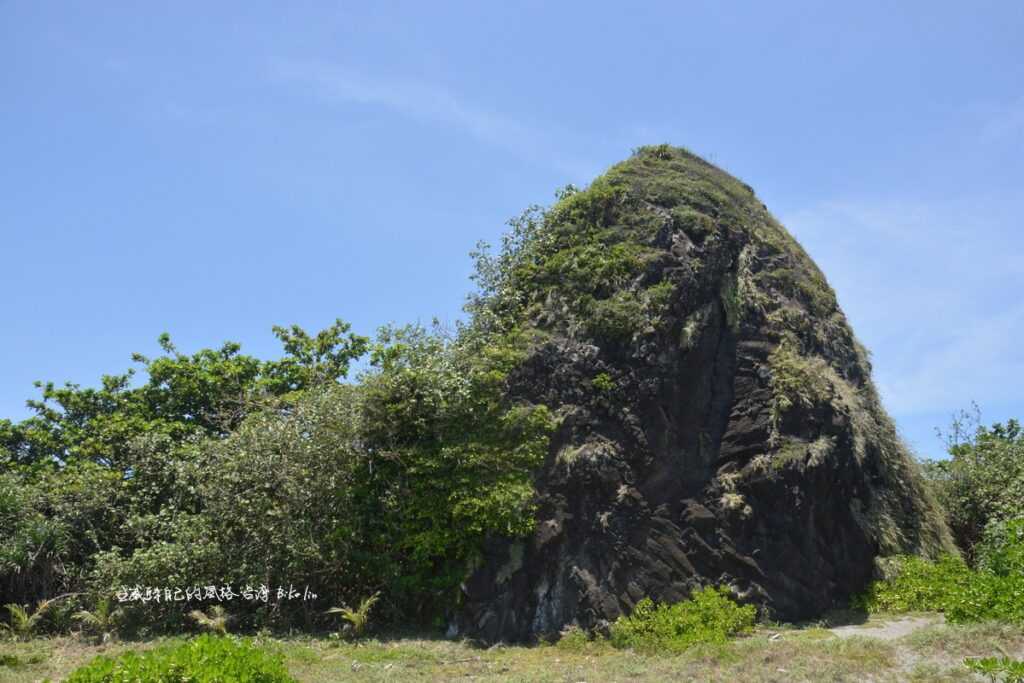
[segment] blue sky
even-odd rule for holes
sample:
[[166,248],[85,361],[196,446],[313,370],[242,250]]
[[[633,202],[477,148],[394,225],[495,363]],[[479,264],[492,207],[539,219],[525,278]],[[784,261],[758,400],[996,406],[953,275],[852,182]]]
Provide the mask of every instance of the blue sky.
[[531,203],[547,203],[564,183],[583,184],[641,144],[667,142],[687,146],[750,184],[822,266],[862,341],[870,348],[883,398],[910,443],[924,456],[942,453],[932,430],[975,399],[986,422],[1023,416],[1024,247],[1024,3],[834,3],[370,2],[362,3],[53,3],[0,1],[0,286],[5,295],[0,352],[0,416],[23,418],[34,379],[91,383],[129,365],[130,352],[157,353],[156,337],[166,329],[187,352],[231,338],[258,356],[278,353],[270,325],[296,323],[317,330],[340,316],[367,334],[383,323],[457,318],[470,283],[468,253],[479,238],[496,243],[507,219]]

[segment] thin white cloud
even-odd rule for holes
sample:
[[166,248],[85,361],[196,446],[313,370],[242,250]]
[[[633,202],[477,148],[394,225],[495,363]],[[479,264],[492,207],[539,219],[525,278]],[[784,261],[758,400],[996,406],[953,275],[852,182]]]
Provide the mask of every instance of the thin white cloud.
[[272,64],[272,76],[277,79],[306,86],[319,97],[331,101],[383,107],[410,117],[456,128],[481,141],[513,153],[528,160],[544,163],[569,176],[576,183],[588,181],[592,165],[561,157],[554,153],[549,136],[514,119],[479,106],[443,87],[417,80],[384,78],[365,74],[341,65],[309,61],[279,60]]
[[1018,388],[1024,381],[1024,355],[1018,351],[1024,335],[1024,265],[1018,257],[1024,247],[1024,235],[1017,229],[1024,202],[977,198],[930,203],[850,201],[820,203],[782,218],[826,273],[858,335],[872,351],[876,377],[887,406],[899,417],[935,412],[950,413],[974,399],[984,406],[1019,401]]

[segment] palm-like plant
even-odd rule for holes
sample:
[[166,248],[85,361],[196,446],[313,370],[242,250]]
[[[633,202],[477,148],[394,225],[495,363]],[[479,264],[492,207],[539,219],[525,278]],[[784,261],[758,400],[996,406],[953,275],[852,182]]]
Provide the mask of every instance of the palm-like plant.
[[379,591],[363,600],[357,609],[352,609],[348,607],[335,607],[326,611],[326,614],[341,614],[343,619],[347,621],[346,630],[354,637],[358,637],[362,635],[368,623],[370,611],[379,598]]
[[27,640],[31,637],[48,609],[58,598],[38,602],[34,611],[30,612],[27,605],[21,605],[14,603],[10,603],[5,606],[10,616],[10,624],[0,624],[6,630],[19,640]]
[[230,617],[223,606],[219,605],[214,605],[207,613],[197,609],[190,612],[189,615],[200,627],[217,634],[222,635],[227,635],[227,625],[230,620]]
[[110,598],[105,598],[98,601],[95,610],[91,611],[85,610],[78,611],[73,615],[74,619],[82,623],[82,625],[96,632],[101,643],[105,642],[110,639],[116,629],[116,624],[121,615],[121,609],[112,607]]

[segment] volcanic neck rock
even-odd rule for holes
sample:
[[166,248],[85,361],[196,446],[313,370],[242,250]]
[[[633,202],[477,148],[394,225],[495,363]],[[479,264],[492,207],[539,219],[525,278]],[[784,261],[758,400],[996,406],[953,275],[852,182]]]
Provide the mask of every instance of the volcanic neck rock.
[[460,634],[489,641],[522,641],[557,633],[570,625],[596,629],[626,613],[643,597],[669,602],[685,599],[697,586],[724,585],[774,619],[811,618],[866,587],[877,556],[899,553],[934,554],[955,551],[943,521],[875,393],[866,351],[859,345],[820,270],[744,184],[680,148],[645,147],[598,179],[587,190],[562,199],[544,218],[544,237],[516,282],[526,292],[518,323],[534,335],[529,353],[509,382],[511,400],[548,406],[561,418],[545,463],[535,477],[538,503],[535,532],[526,539],[492,539],[480,564],[463,585],[464,603],[454,627]]

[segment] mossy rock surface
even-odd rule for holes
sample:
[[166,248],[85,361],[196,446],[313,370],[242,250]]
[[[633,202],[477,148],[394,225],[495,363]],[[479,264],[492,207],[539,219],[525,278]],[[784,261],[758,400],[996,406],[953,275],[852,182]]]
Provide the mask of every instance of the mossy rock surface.
[[464,586],[463,607],[455,625],[461,634],[488,640],[531,640],[573,625],[594,629],[628,612],[639,600],[678,601],[700,586],[725,584],[772,619],[815,617],[866,587],[878,555],[955,553],[949,533],[875,391],[865,350],[856,340],[823,274],[748,186],[683,149],[663,145],[642,148],[580,192],[566,196],[547,212],[542,230],[509,279],[516,305],[504,307],[518,327],[538,332],[525,361],[510,375],[508,393],[514,401],[547,405],[561,418],[547,460],[535,478],[539,504],[536,530],[524,545],[496,537]]

